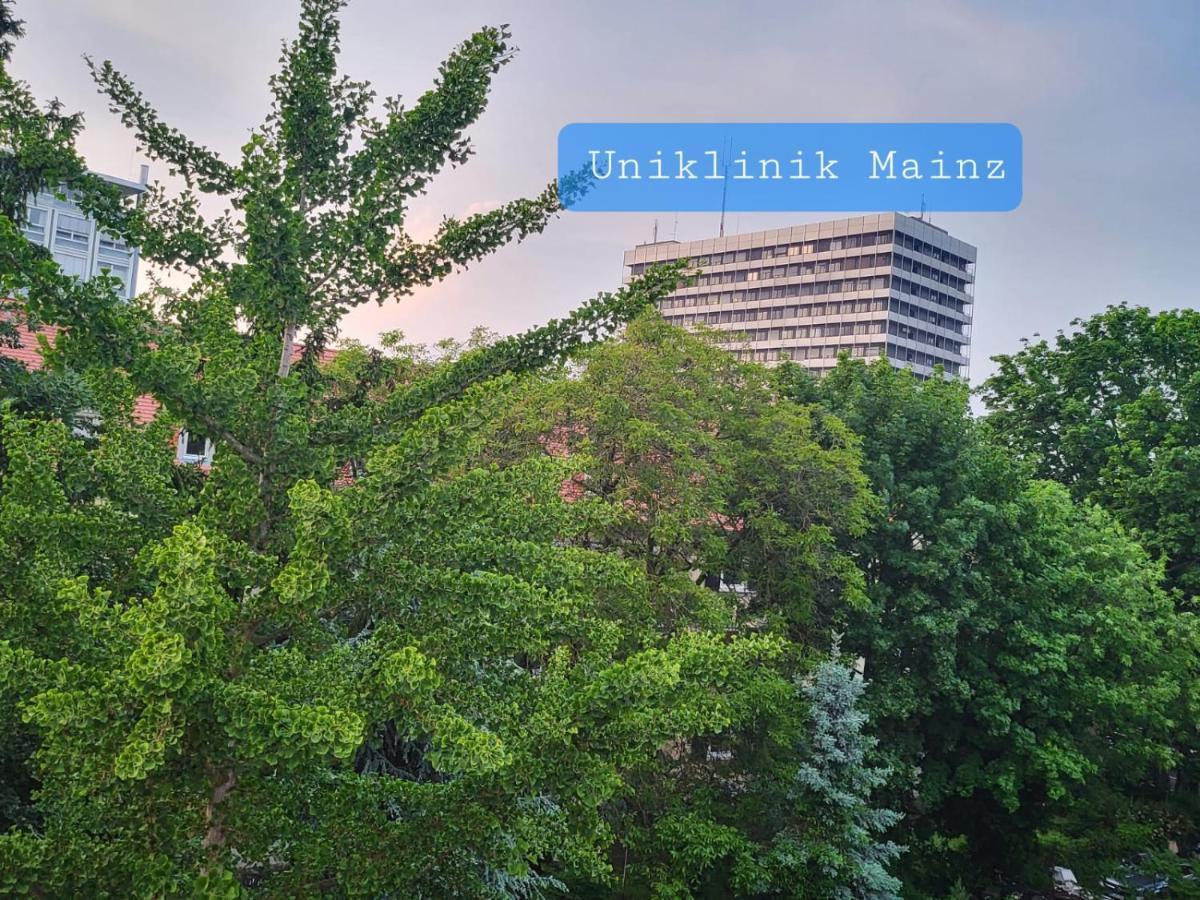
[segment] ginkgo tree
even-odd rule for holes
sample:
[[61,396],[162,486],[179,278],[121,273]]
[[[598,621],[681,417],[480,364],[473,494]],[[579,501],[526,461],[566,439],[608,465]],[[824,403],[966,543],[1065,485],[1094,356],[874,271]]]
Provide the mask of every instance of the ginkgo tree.
[[[481,29],[448,57],[434,87],[408,106],[389,99],[378,109],[369,87],[338,75],[338,0],[303,0],[298,37],[284,48],[267,118],[230,162],[169,126],[111,63],[92,63],[95,80],[150,157],[164,162],[186,187],[175,195],[155,187],[139,206],[126,206],[78,167],[56,175],[108,232],[139,245],[146,260],[190,274],[190,287],[125,302],[101,279],[86,287],[61,276],[44,256],[11,253],[29,319],[61,327],[48,362],[93,384],[103,422],[86,438],[61,423],[5,413],[0,491],[0,566],[16,575],[0,586],[0,711],[21,735],[3,749],[18,795],[7,802],[0,852],[0,891],[54,896],[300,894],[524,897],[573,877],[601,883],[613,876],[604,806],[630,789],[624,773],[673,741],[726,728],[759,669],[777,664],[783,642],[770,636],[732,636],[686,619],[664,634],[645,621],[646,571],[578,540],[614,514],[602,503],[564,499],[560,485],[583,460],[478,461],[479,434],[509,393],[513,376],[561,359],[630,319],[677,284],[678,271],[659,272],[585,304],[565,319],[466,353],[392,390],[329,403],[329,380],[316,363],[349,308],[402,296],[545,226],[559,208],[563,184],[465,220],[447,219],[431,241],[417,242],[402,230],[408,206],[439,170],[469,157],[464,131],[484,110],[492,77],[513,55],[505,29]],[[198,489],[172,466],[167,436],[176,423],[215,441],[215,465]],[[138,393],[154,396],[162,413],[148,430],[122,416]],[[360,478],[335,489],[336,477],[352,459]],[[6,254],[21,234],[3,217]],[[201,212],[223,201],[228,211],[212,219]]]

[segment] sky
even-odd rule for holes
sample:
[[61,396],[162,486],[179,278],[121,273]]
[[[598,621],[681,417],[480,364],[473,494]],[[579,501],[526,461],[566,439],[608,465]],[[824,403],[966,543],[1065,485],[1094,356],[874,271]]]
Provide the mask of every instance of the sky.
[[[994,369],[990,356],[1017,350],[1023,337],[1050,334],[1122,300],[1159,309],[1197,305],[1195,266],[1200,257],[1200,2],[985,2],[981,0],[764,0],[760,2],[515,0],[411,2],[352,0],[343,16],[342,70],[372,82],[379,95],[414,99],[431,86],[438,64],[455,45],[484,24],[509,24],[520,53],[497,77],[488,109],[470,133],[476,153],[466,166],[444,172],[410,213],[409,231],[426,238],[444,215],[463,216],[539,190],[554,177],[557,132],[577,121],[1008,121],[1023,130],[1025,181],[1022,205],[1012,213],[932,214],[932,222],[978,247],[971,381],[977,383]],[[294,36],[299,0],[15,0],[28,32],[14,54],[13,69],[41,98],[56,97],[86,116],[79,147],[92,169],[135,180],[144,158],[91,84],[82,56],[113,60],[170,124],[231,160],[264,114],[282,40]],[[653,238],[691,240],[717,235],[718,214],[565,213],[538,234],[406,299],[356,309],[344,322],[342,335],[371,342],[383,331],[399,329],[415,342],[465,336],[476,324],[510,334],[536,325],[621,282],[623,251]],[[838,217],[830,213],[730,214],[727,234]],[[165,165],[152,163],[151,178],[166,178]]]

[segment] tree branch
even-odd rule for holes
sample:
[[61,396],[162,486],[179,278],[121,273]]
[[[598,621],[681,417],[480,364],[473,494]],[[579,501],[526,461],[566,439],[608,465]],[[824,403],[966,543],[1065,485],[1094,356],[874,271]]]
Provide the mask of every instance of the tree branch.
[[101,93],[108,97],[111,111],[119,116],[123,124],[133,132],[151,157],[168,162],[187,180],[189,185],[197,184],[206,192],[227,193],[234,188],[234,169],[222,160],[212,151],[191,141],[179,131],[162,123],[156,112],[128,78],[117,71],[109,60],[97,66],[91,58],[85,56],[85,60]]

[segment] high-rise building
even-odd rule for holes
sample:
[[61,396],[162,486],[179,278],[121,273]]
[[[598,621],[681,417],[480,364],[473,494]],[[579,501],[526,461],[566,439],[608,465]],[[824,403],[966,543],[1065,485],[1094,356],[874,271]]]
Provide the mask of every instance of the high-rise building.
[[[121,280],[125,297],[132,298],[136,291],[138,251],[124,242],[103,232],[79,207],[69,192],[60,196],[44,191],[28,199],[24,233],[31,242],[48,248],[64,273],[86,279],[105,271]],[[126,195],[140,195],[145,191],[148,168],[143,166],[141,182],[136,182],[105,175],[99,176],[118,187]]]
[[884,353],[893,364],[928,377],[939,364],[947,375],[967,375],[976,248],[925,221],[895,212],[849,218],[683,243],[672,240],[640,245],[624,254],[626,282],[654,264],[684,260],[696,275],[691,284],[669,295],[659,305],[666,319],[682,326],[706,325],[728,336],[721,343],[741,357],[769,364],[790,359],[822,374],[835,366],[839,352],[872,359]]

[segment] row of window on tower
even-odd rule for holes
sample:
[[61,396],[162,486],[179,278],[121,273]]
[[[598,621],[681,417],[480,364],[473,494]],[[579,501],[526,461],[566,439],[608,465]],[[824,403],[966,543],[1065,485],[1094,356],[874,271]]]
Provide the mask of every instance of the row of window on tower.
[[[973,261],[906,234],[889,230],[858,235],[850,235],[791,243],[784,243],[767,247],[723,251],[683,258],[689,266],[700,268],[744,262],[777,259],[827,252],[894,244],[942,263],[970,276],[973,272]],[[636,275],[655,262],[635,263],[631,268],[631,274]]]
[[[890,343],[869,343],[864,344],[762,349],[739,349],[732,351],[739,360],[764,363],[789,362],[800,362],[810,371],[820,376],[832,371],[839,356],[844,355],[869,361],[884,355],[897,364],[923,366],[931,369],[940,366],[946,375],[959,376],[964,369],[960,363],[940,358],[936,355]],[[926,377],[924,373],[917,372],[917,377],[922,379]]]

